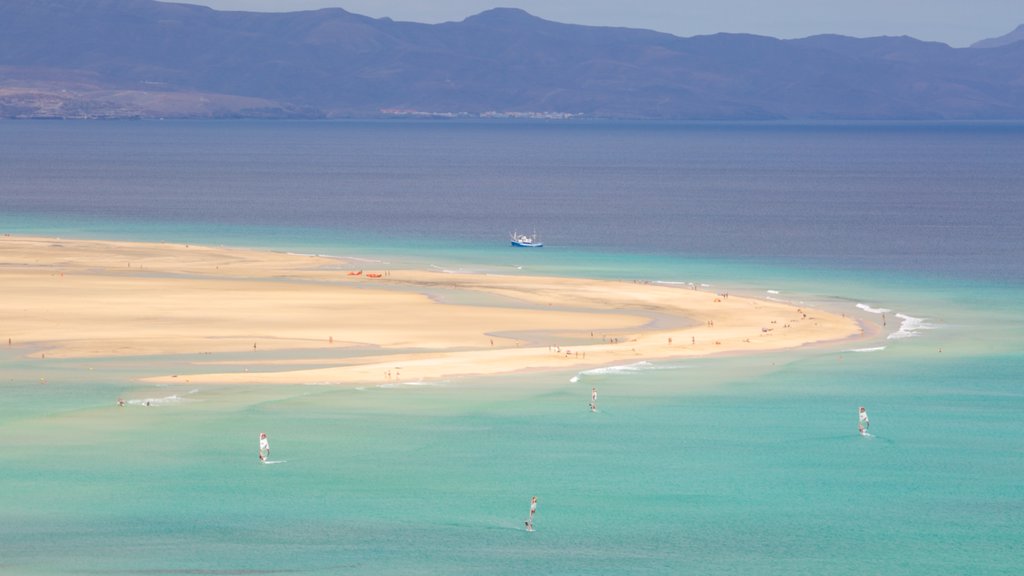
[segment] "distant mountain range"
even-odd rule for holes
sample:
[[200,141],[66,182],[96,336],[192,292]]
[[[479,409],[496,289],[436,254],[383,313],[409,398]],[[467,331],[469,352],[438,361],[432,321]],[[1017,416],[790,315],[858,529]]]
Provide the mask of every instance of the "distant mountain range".
[[0,2],[0,117],[111,118],[151,117],[202,118],[261,117],[500,116],[731,120],[812,119],[1024,119],[1024,29],[962,49],[906,37],[854,38],[826,34],[791,41],[745,34],[718,34],[685,38],[646,30],[573,25],[544,21],[518,9],[493,9],[457,22],[430,25],[365,17],[337,9],[283,13],[218,12],[204,7],[144,0],[23,0]]

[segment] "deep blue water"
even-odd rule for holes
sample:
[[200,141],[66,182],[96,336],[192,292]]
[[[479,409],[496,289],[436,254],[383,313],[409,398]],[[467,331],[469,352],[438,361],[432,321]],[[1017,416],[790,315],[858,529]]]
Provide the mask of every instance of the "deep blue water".
[[110,122],[4,122],[0,128],[0,225],[12,229],[33,215],[36,225],[73,231],[90,226],[98,235],[164,235],[160,226],[170,226],[175,235],[185,223],[214,237],[295,244],[298,237],[320,244],[338,241],[462,247],[503,247],[510,230],[538,231],[550,248],[679,257],[722,258],[842,270],[904,271],[953,278],[1024,282],[1024,191],[1024,124],[763,125],[588,123],[377,122]]

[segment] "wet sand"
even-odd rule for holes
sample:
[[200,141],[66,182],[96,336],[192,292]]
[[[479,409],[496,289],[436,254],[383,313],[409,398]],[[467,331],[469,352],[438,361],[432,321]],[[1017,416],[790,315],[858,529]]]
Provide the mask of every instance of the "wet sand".
[[[251,353],[245,360],[218,361],[210,373],[189,373],[192,384],[324,383],[341,384],[422,381],[460,376],[509,373],[530,370],[578,370],[627,362],[733,353],[755,353],[858,338],[864,331],[857,321],[839,314],[754,298],[720,294],[683,286],[620,281],[522,275],[465,274],[413,269],[369,269],[367,263],[328,257],[246,249],[174,244],[5,236],[0,238],[2,338],[26,355],[55,358],[83,358],[170,355],[180,357],[184,372],[201,371],[211,354]],[[152,382],[178,383],[185,377],[169,374],[145,379]]]

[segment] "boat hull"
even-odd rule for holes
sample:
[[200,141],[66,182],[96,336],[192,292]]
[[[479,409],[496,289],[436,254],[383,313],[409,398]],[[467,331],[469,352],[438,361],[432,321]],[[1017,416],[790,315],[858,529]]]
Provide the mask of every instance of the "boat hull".
[[515,247],[534,248],[543,247],[543,242],[540,241],[536,234],[531,235],[525,234],[520,234],[517,232],[510,233],[511,246]]

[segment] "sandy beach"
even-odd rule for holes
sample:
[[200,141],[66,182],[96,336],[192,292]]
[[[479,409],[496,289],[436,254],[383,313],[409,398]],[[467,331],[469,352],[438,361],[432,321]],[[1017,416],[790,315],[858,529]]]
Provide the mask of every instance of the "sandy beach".
[[[354,384],[421,381],[468,375],[497,374],[533,370],[571,370],[645,360],[733,353],[753,353],[852,339],[864,333],[859,322],[839,314],[772,301],[628,279],[616,281],[522,275],[463,274],[411,269],[368,269],[366,263],[330,257],[196,245],[3,236],[0,240],[0,270],[4,295],[0,302],[4,344],[37,358],[89,358],[170,355],[180,358],[185,376],[170,374],[146,377],[149,382],[210,384],[307,383]],[[211,354],[246,353],[241,359],[212,361]]]

